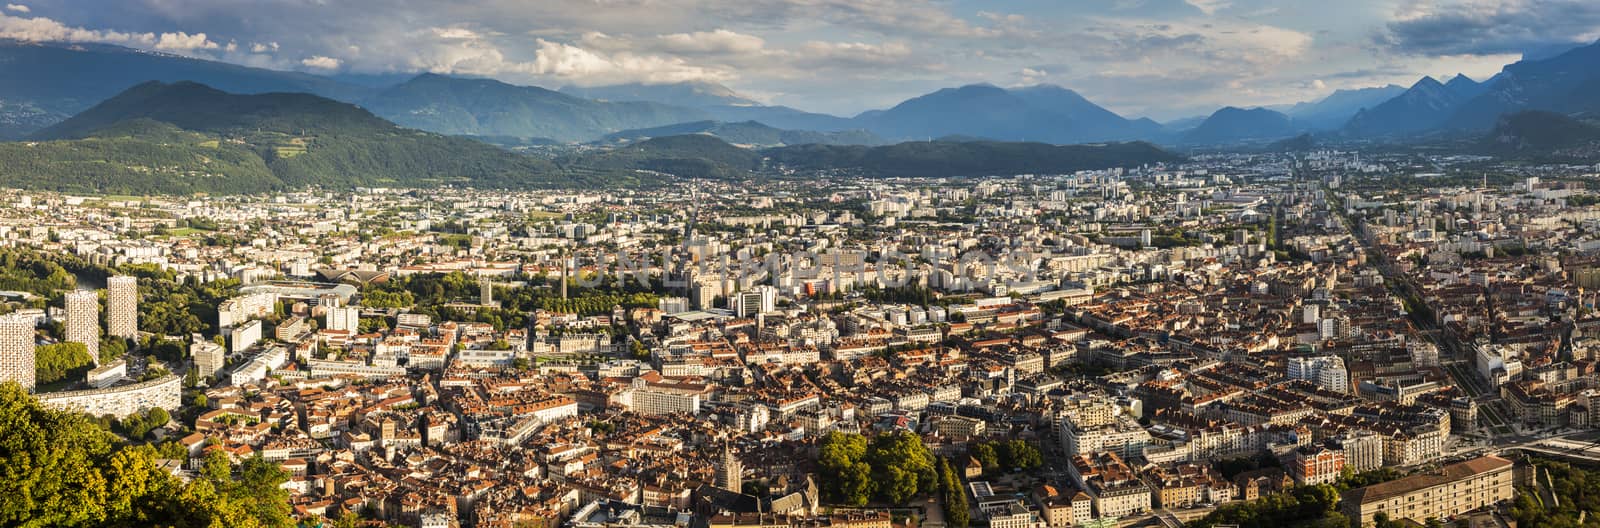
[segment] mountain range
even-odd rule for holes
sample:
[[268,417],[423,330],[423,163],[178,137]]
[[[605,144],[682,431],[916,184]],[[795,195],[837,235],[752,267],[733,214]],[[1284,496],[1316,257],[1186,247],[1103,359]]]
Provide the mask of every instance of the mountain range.
[[959,135],[1006,141],[1030,141],[1062,144],[1094,141],[1123,140],[1151,136],[1159,133],[1160,125],[1150,120],[1128,120],[1093,103],[1071,90],[1051,85],[1039,85],[1009,90],[990,85],[979,84],[945,89],[908,100],[886,110],[863,113],[854,119],[864,128],[886,138],[911,139]]
[[582,184],[546,160],[510,152],[476,141],[403,128],[352,105],[305,93],[232,94],[193,82],[164,83],[152,80],[135,86],[72,117],[35,133],[30,142],[0,143],[0,185],[24,188],[44,188],[69,192],[259,192],[283,188],[468,184],[505,187],[533,187]]
[[1363,137],[1403,134],[1412,134],[1439,129],[1463,103],[1482,92],[1483,86],[1463,75],[1457,75],[1445,84],[1431,77],[1424,77],[1400,94],[1370,109],[1362,109],[1342,128],[1345,133],[1352,136]]
[[1307,128],[1325,130],[1338,128],[1344,125],[1350,118],[1363,109],[1373,107],[1397,96],[1407,89],[1399,85],[1391,84],[1386,86],[1355,89],[1340,89],[1320,100],[1295,104],[1278,110]]
[[[758,123],[715,124],[692,133],[643,138],[606,148],[583,148],[550,160],[499,148],[476,140],[405,128],[355,105],[305,93],[232,94],[197,83],[152,81],[136,85],[78,114],[33,133],[26,142],[0,142],[0,187],[96,193],[251,193],[305,187],[346,188],[362,186],[420,187],[456,184],[490,188],[597,187],[631,184],[656,185],[681,177],[734,179],[754,176],[769,156],[785,156],[789,147],[761,150],[731,145],[711,133],[760,136],[787,133]],[[903,174],[909,167],[923,167],[932,176],[1003,173],[1023,169],[1048,173],[1175,161],[1178,157],[1148,144],[1060,147],[1038,144],[976,144],[938,143],[901,147],[891,166],[863,163],[861,156],[825,156],[806,163],[817,171],[846,170],[865,175]]]
[[537,87],[517,86],[490,79],[466,79],[433,74],[423,74],[367,98],[364,104],[374,112],[404,126],[446,134],[543,138],[566,142],[586,141],[619,130],[659,126],[706,119],[708,114],[693,109],[660,103],[638,101],[616,102],[591,100]]
[[345,101],[358,100],[371,92],[369,88],[304,73],[275,71],[101,44],[33,43],[0,39],[0,139],[15,139],[80,112],[133,86],[149,81],[173,82],[196,81],[231,93],[303,92]]
[[1165,145],[1213,146],[1276,141],[1315,131],[1319,142],[1354,140],[1407,141],[1437,137],[1472,137],[1490,131],[1503,115],[1524,110],[1541,110],[1575,116],[1600,109],[1600,43],[1520,61],[1481,83],[1460,74],[1444,82],[1426,76],[1409,87],[1389,86],[1337,91],[1318,101],[1276,107],[1225,107],[1208,116],[1163,124],[1117,115],[1070,89],[1050,84],[1011,88],[980,84],[940,89],[884,109],[842,117],[765,104],[715,83],[694,82],[562,88],[558,90],[508,84],[497,80],[426,74],[407,77],[392,74],[323,76],[269,70],[105,45],[0,41],[0,140],[20,138],[57,123],[131,87],[147,81],[194,81],[232,94],[306,93],[360,106],[393,123],[438,134],[494,138],[502,145],[538,145],[597,141],[610,144],[685,133],[709,134],[737,144],[766,147],[811,142],[873,145],[887,142],[947,138],[1063,144],[1143,140]]

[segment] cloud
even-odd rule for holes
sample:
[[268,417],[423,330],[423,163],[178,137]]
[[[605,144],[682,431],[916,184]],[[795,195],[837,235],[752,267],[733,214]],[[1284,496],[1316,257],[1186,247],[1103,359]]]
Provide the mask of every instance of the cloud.
[[1393,82],[1408,84],[1422,74],[1466,72],[1480,78],[1508,54],[1473,55],[1548,41],[1569,44],[1598,35],[1592,0],[1357,0],[1286,5],[1272,0],[1109,0],[1017,3],[916,0],[460,0],[438,4],[384,0],[81,0],[52,4],[45,19],[11,7],[0,9],[0,37],[109,43],[269,68],[372,73],[421,71],[493,77],[510,83],[544,85],[709,80],[813,110],[852,112],[944,87],[975,82],[1016,83],[1052,82],[1073,88],[1099,103],[1123,109],[1182,108],[1304,100],[1322,79],[1325,90]]
[[1220,67],[1257,66],[1270,65],[1301,57],[1310,49],[1314,38],[1300,31],[1273,26],[1230,22],[1199,23],[1178,21],[1164,22],[1103,19],[1075,36],[1075,44],[1085,57],[1104,62],[1131,62],[1154,63],[1158,59],[1202,60]]
[[1401,5],[1394,13],[1394,18],[1375,38],[1381,46],[1398,53],[1430,56],[1514,54],[1536,49],[1546,49],[1554,45],[1573,45],[1591,42],[1600,36],[1600,3],[1592,0],[1463,0],[1440,2],[1429,0],[1412,0]]
[[319,55],[304,59],[300,62],[304,66],[315,69],[328,70],[336,70],[340,68],[342,64],[341,60],[334,58]]
[[94,42],[149,46],[156,45],[158,37],[152,33],[133,33],[93,30],[65,25],[52,19],[41,17],[26,18],[11,16],[0,13],[0,38],[37,42],[53,41],[68,42]]
[[723,29],[718,29],[711,31],[669,34],[658,38],[661,51],[679,54],[701,55],[708,54],[746,54],[762,52],[765,48],[765,40],[759,37]]
[[161,33],[153,45],[156,50],[172,51],[212,50],[220,48],[218,44],[208,39],[205,33],[190,34],[182,32]]
[[30,13],[31,9],[27,5],[17,4],[5,4],[5,9],[13,12],[25,14]]
[[1216,11],[1227,8],[1232,6],[1231,1],[1225,0],[1186,0],[1187,3],[1199,10],[1207,16],[1214,15]]

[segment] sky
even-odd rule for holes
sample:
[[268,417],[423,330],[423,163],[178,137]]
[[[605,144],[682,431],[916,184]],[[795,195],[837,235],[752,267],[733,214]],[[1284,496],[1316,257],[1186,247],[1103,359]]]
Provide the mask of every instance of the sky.
[[764,102],[848,116],[945,87],[984,82],[1006,87],[1046,83],[1068,87],[1125,116],[1162,120],[1206,114],[1222,106],[1272,105],[1319,99],[1338,89],[1412,83],[1425,74],[1443,79],[1461,72],[1481,81],[1524,56],[1593,42],[1600,37],[1600,0],[425,0],[0,0],[0,39],[101,42],[262,67],[328,74],[429,72],[484,77],[543,87],[689,81],[715,81]]

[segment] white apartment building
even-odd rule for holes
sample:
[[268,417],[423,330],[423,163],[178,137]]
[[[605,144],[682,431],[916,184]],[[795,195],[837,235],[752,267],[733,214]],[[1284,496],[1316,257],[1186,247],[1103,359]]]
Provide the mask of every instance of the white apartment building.
[[21,314],[7,314],[0,317],[0,382],[14,381],[30,392],[35,388],[35,319]]
[[107,279],[107,295],[106,318],[108,335],[121,338],[130,339],[137,336],[137,314],[138,294],[137,279],[132,276],[115,276]]
[[1349,378],[1344,362],[1339,356],[1327,356],[1303,357],[1292,357],[1288,359],[1286,377],[1293,379],[1301,379],[1310,381],[1325,389],[1341,393],[1349,393]]
[[99,320],[99,299],[96,291],[86,290],[79,290],[66,294],[65,301],[66,322],[65,327],[65,341],[81,343],[87,347],[90,356],[98,366],[100,333]]

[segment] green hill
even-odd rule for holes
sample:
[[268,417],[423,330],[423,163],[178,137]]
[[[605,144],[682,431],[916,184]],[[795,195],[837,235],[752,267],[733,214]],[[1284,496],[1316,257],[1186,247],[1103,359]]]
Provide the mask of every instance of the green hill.
[[476,141],[401,128],[358,107],[307,94],[232,95],[200,84],[152,82],[138,85],[75,116],[35,134],[33,142],[0,144],[0,185],[77,192],[251,192],[316,185],[329,187],[467,184],[489,187],[535,187],[589,183],[571,178],[548,161],[507,152]]
[[826,170],[847,170],[870,176],[893,177],[937,177],[1064,173],[1082,170],[1137,166],[1146,164],[1179,161],[1181,157],[1144,142],[1057,146],[1040,143],[977,141],[954,142],[934,141],[930,142],[911,142],[879,147],[807,145],[770,149],[764,152],[772,164],[795,170],[809,171]]
[[1493,130],[1481,142],[1478,150],[1513,158],[1555,161],[1593,161],[1600,158],[1600,126],[1559,113],[1531,110],[1502,115]]
[[564,165],[615,171],[649,171],[666,173],[681,177],[731,179],[746,176],[760,167],[762,157],[760,153],[731,145],[715,137],[702,134],[659,137],[620,147],[573,156],[560,160]]

